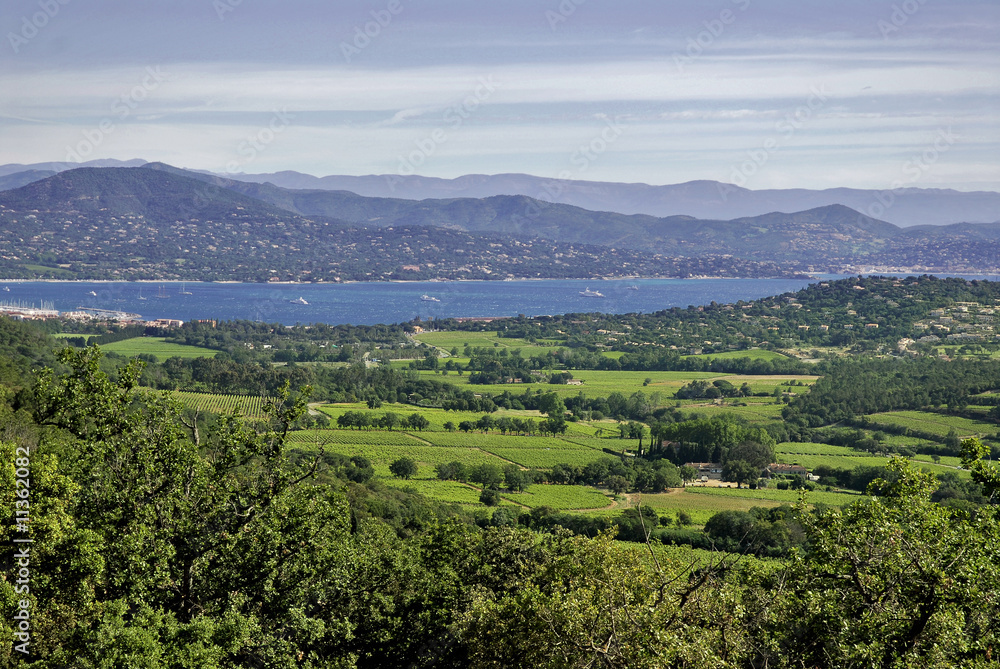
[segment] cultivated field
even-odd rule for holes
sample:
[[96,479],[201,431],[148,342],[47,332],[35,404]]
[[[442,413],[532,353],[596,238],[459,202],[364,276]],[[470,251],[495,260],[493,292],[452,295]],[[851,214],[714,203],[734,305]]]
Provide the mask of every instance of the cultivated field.
[[898,411],[870,415],[866,417],[874,423],[894,425],[936,434],[945,437],[952,429],[961,437],[993,434],[998,431],[998,426],[992,423],[960,417],[920,411]]
[[[799,375],[736,375],[707,372],[674,371],[664,372],[644,372],[589,370],[572,370],[574,380],[582,381],[581,385],[534,384],[473,385],[468,383],[468,375],[436,375],[432,372],[420,372],[430,378],[468,386],[478,392],[497,394],[507,391],[513,394],[521,394],[524,388],[530,387],[543,392],[555,392],[562,397],[573,396],[581,392],[588,397],[606,396],[613,392],[619,392],[627,396],[638,391],[649,395],[657,391],[663,400],[672,400],[677,390],[695,380],[725,380],[737,386],[747,383],[754,393],[772,393],[776,387],[785,392],[805,393],[818,377]],[[782,385],[790,381],[801,381],[805,386],[790,386]]]
[[[378,410],[370,410],[365,403],[340,403],[324,405],[318,408],[335,422],[339,416],[348,411],[359,411],[368,412],[374,417],[379,417],[390,411],[404,418],[414,413],[419,414],[428,420],[429,425],[423,432],[434,431],[443,432],[445,423],[450,422],[457,426],[463,421],[477,421],[484,412],[458,411],[447,411],[441,408],[416,406],[408,404],[384,403]],[[567,422],[567,434],[591,436],[601,427],[605,430],[612,429],[617,425],[614,421],[597,421],[593,422]],[[547,417],[536,410],[510,410],[500,409],[490,415],[495,419],[506,417],[526,419],[533,419],[536,423]]]
[[239,408],[239,414],[249,417],[258,417],[264,415],[264,408],[265,398],[258,396],[227,395],[180,391],[172,391],[171,396],[177,399],[185,406],[192,409],[217,414],[227,414]]
[[128,357],[134,357],[142,354],[155,356],[160,362],[171,357],[191,358],[206,357],[215,357],[219,352],[210,349],[171,343],[167,343],[163,337],[139,337],[107,344],[101,347],[104,351],[116,353]]
[[740,359],[763,360],[787,360],[789,357],[773,351],[758,349],[751,349],[753,350],[730,351],[708,354],[690,355],[681,357],[688,359],[700,359],[704,360],[721,359]]
[[492,347],[512,349],[521,349],[523,355],[528,356],[565,347],[563,343],[555,340],[539,340],[535,343],[519,338],[507,338],[499,337],[497,332],[479,332],[444,331],[440,332],[428,332],[412,335],[414,340],[449,352],[453,348],[457,348],[460,356],[466,344],[472,348],[481,347]]

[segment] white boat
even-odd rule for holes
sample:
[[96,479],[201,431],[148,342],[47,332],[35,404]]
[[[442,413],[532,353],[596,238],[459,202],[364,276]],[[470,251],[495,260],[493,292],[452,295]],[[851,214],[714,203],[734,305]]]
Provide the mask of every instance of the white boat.
[[10,292],[10,288],[8,286],[4,286],[3,291],[6,292]]
[[430,296],[426,294],[423,294],[420,299],[423,301],[432,302],[440,302],[441,300],[435,297]]
[[584,291],[580,291],[579,294],[584,297],[601,298],[605,297],[601,292],[597,291],[593,291],[588,288]]
[[92,290],[88,292],[88,295],[96,297],[97,295],[98,294],[94,291]]
[[633,284],[629,286],[625,289],[633,291],[638,291],[639,289],[639,287],[638,286]]
[[180,291],[179,289],[179,294],[182,295],[192,295],[194,294],[190,291],[186,291],[186,286],[182,281],[182,285]]
[[139,289],[138,300],[142,300],[143,301],[147,299],[147,298],[143,296],[141,290],[141,286]]
[[304,299],[301,296],[297,298],[288,301],[292,304],[302,305],[306,305],[310,304]]

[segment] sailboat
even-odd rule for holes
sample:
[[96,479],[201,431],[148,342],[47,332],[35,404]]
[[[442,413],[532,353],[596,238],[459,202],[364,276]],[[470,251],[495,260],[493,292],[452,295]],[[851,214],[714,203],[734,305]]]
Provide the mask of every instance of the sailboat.
[[181,288],[179,292],[180,295],[190,295],[194,294],[190,291],[186,291],[186,285],[183,281],[182,284]]
[[159,287],[157,294],[155,297],[159,299],[169,299],[169,295],[167,295],[162,284]]
[[147,298],[143,296],[141,291],[141,287],[140,286],[139,291],[138,300],[145,301]]

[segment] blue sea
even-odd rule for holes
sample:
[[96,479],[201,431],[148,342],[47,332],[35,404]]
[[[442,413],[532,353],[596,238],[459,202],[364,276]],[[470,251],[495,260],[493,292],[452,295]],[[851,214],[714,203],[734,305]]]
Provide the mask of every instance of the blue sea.
[[[780,279],[645,279],[637,280],[558,280],[313,284],[69,282],[3,282],[0,302],[72,311],[80,307],[98,308],[136,313],[145,318],[248,320],[291,325],[298,323],[361,324],[392,323],[450,317],[529,316],[592,312],[614,313],[651,312],[676,306],[684,307],[749,300],[798,290],[815,281]],[[601,293],[604,297],[584,297],[580,293],[588,290]],[[291,303],[301,297],[307,304]]]

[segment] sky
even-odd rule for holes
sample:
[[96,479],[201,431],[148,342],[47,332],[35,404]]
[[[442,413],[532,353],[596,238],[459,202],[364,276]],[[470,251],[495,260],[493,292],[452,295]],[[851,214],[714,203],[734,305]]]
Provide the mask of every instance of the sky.
[[0,14],[0,164],[137,158],[223,173],[293,170],[316,175],[414,174],[450,178],[468,174],[526,173],[549,178],[664,184],[710,179],[750,188],[894,188],[904,186],[1000,191],[1000,3],[995,0],[707,0],[504,0],[492,3],[446,0],[3,0]]

